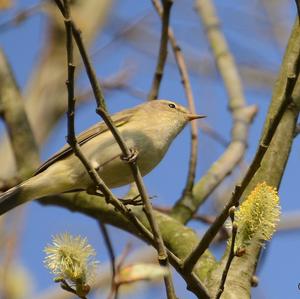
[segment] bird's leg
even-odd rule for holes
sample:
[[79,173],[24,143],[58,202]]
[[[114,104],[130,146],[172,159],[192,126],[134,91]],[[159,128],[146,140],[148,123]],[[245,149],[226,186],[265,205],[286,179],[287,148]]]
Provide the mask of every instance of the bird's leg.
[[137,195],[132,198],[125,199],[123,198],[119,198],[120,201],[125,205],[132,205],[136,206],[144,204],[143,203],[143,202],[141,198],[140,194]]
[[136,162],[138,155],[138,150],[135,148],[130,148],[129,151],[130,151],[130,155],[128,156],[123,155],[123,154],[120,156],[121,160],[125,161],[123,162],[131,163]]
[[87,188],[86,191],[88,194],[93,195],[99,196],[101,197],[105,197],[103,193],[99,190],[100,189],[94,186],[91,186]]
[[112,201],[110,197],[111,196],[105,196],[105,194],[103,194],[99,188],[95,186],[91,186],[87,188],[86,191],[88,194],[98,196],[104,198],[107,204],[111,204],[112,202]]

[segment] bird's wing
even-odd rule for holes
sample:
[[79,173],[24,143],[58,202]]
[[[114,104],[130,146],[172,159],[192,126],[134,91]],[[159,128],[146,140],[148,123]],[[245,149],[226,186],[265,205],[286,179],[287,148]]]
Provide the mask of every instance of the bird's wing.
[[[81,145],[85,144],[87,142],[91,139],[109,130],[107,126],[104,122],[101,122],[91,127],[77,136],[77,142]],[[40,166],[36,171],[34,175],[36,175],[40,173],[57,161],[62,159],[71,153],[72,153],[72,149],[67,143],[63,148]],[[120,127],[128,122],[131,114],[125,114],[120,115],[116,114],[116,115],[112,117],[113,120],[116,127]]]

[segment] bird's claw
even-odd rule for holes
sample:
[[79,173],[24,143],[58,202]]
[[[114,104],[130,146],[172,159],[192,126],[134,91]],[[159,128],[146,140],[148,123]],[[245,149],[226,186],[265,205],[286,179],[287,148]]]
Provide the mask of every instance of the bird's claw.
[[124,205],[132,205],[136,206],[143,205],[143,201],[139,193],[138,195],[137,195],[132,198],[126,199],[122,198],[118,199],[121,200]]
[[126,156],[125,155],[121,155],[121,159],[125,162],[129,163],[133,163],[136,162],[138,155],[138,150],[134,148],[130,148],[129,151],[130,151],[130,155]]
[[[137,206],[142,205],[144,204],[143,200],[140,195],[140,194],[136,195],[135,197],[128,199],[119,198],[119,200],[121,200],[124,205],[132,205]],[[150,200],[154,198],[156,198],[156,196],[150,196],[149,198]]]

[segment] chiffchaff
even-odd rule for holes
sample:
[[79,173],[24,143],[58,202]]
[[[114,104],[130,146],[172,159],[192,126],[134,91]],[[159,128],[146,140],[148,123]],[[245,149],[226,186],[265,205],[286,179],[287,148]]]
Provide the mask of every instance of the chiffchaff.
[[[150,172],[163,158],[171,143],[189,121],[205,117],[201,115],[194,115],[181,105],[165,100],[157,100],[144,103],[131,109],[122,111],[112,116],[114,122],[128,147],[138,152],[138,166],[143,176]],[[11,188],[0,196],[0,215],[21,204],[33,199],[65,192],[81,190],[87,190],[93,186],[92,180],[79,159],[74,155],[70,146],[66,145],[57,153],[39,168],[34,176],[15,187]],[[105,123],[101,122],[93,126],[79,135],[77,139],[84,154],[92,164],[108,187],[113,188],[129,184],[134,180],[129,166],[121,158],[122,154],[120,148]]]

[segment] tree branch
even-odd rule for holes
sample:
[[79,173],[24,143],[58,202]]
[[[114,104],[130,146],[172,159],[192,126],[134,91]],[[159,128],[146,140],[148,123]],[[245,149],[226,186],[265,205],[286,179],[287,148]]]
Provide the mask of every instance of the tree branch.
[[[237,206],[240,199],[246,189],[260,167],[265,154],[269,147],[276,130],[286,111],[290,110],[293,98],[292,94],[299,75],[299,67],[300,47],[299,49],[298,56],[289,58],[294,58],[293,63],[289,62],[285,71],[285,75],[280,79],[283,80],[283,92],[281,97],[281,101],[274,116],[271,119],[269,113],[266,121],[267,125],[267,129],[264,133],[255,156],[249,168],[240,185],[236,186],[232,197],[214,223],[208,230],[198,245],[184,263],[184,269],[187,271],[191,270],[198,259],[208,247],[210,243],[227,218],[229,210],[231,206]],[[284,167],[283,167],[280,172],[283,173]],[[262,180],[267,180],[268,176],[267,176]]]
[[[177,271],[180,273],[187,283],[188,289],[201,298],[209,298],[208,292],[199,279],[204,280],[210,270],[215,264],[215,258],[207,251],[198,262],[193,273],[183,273],[180,265],[180,260],[190,254],[191,248],[195,247],[198,241],[198,237],[195,232],[167,215],[155,211],[155,217],[161,231],[164,242],[168,249],[170,261]],[[133,223],[128,218],[117,211],[111,205],[107,205],[104,200],[97,196],[89,195],[84,192],[79,192],[44,198],[39,201],[43,204],[60,206],[69,209],[70,211],[82,213],[95,219],[112,225],[129,232],[149,243],[155,246],[153,239],[147,237],[147,234],[141,233]],[[142,208],[134,205],[131,209],[131,213],[135,215],[144,226],[148,228],[149,224]]]
[[116,260],[114,251],[111,239],[110,238],[109,234],[106,227],[104,223],[100,221],[98,221],[99,227],[101,231],[108,253],[110,261],[111,269],[111,276],[112,274],[111,283],[111,294],[114,294],[114,298],[117,299],[118,297],[118,287],[116,287],[116,276],[117,272],[116,265]]
[[[147,216],[153,235],[155,243],[155,246],[158,252],[158,259],[160,264],[168,268],[169,274],[164,278],[165,282],[167,295],[169,299],[175,299],[176,297],[172,280],[171,273],[168,263],[168,256],[157,224],[154,217],[152,207],[138,166],[135,159],[131,159],[132,154],[130,150],[106,111],[103,95],[96,76],[83,43],[80,32],[73,21],[71,19],[66,6],[62,7],[60,0],[54,0],[66,20],[69,30],[67,30],[67,38],[68,36],[68,32],[73,34],[75,40],[81,55],[88,74],[97,104],[96,112],[101,116],[113,135],[130,167],[145,208],[145,213]],[[97,187],[99,187],[105,196],[106,200],[110,201],[124,213],[128,216],[130,211],[116,198],[105,184],[96,171],[82,153],[76,139],[74,129],[74,124],[70,124],[70,123],[74,122],[74,100],[69,98],[75,93],[69,88],[73,88],[73,83],[70,84],[70,80],[68,80],[69,108],[68,116],[69,116],[69,129],[74,131],[68,131],[68,142],[73,149],[75,154],[82,162]],[[131,216],[131,218],[143,233],[145,230],[135,217]],[[73,62],[68,60],[69,74],[72,72],[72,66]],[[70,44],[66,51],[71,51]],[[74,76],[70,79],[74,82]],[[69,59],[73,56],[68,54]]]
[[158,96],[160,85],[163,75],[164,68],[167,56],[168,36],[168,30],[170,15],[171,8],[173,3],[173,0],[162,0],[163,6],[162,22],[161,35],[159,53],[158,55],[156,68],[153,79],[152,84],[150,91],[148,95],[148,100],[154,100],[158,98]]
[[[185,93],[188,103],[189,109],[192,113],[196,114],[196,110],[195,106],[193,93],[190,81],[187,67],[184,56],[177,42],[173,31],[171,27],[172,26],[168,26],[168,38],[171,44],[173,52],[179,72],[181,77],[181,81],[183,85]],[[191,147],[190,154],[189,167],[187,179],[185,187],[183,192],[182,197],[190,196],[194,185],[195,175],[197,163],[198,145],[198,132],[197,121],[191,121]],[[159,1],[160,0],[152,0],[154,6],[157,12],[163,20],[164,15],[163,14],[164,10]]]
[[[272,100],[266,120],[259,147],[268,146],[264,154],[260,156],[261,162],[252,169],[252,171],[259,166],[254,176],[248,176],[248,183],[243,192],[243,198],[246,198],[257,184],[264,181],[269,185],[278,188],[288,159],[293,140],[293,136],[299,112],[300,104],[300,79],[299,75],[300,53],[300,28],[298,18],[297,18],[288,43],[278,79],[273,92]],[[250,298],[251,279],[256,267],[258,258],[261,248],[259,245],[248,246],[246,254],[233,262],[225,284],[229,286],[234,283],[235,288],[229,287],[225,288],[223,296],[233,297],[238,296],[244,298]],[[213,280],[220,275],[221,269],[228,258],[226,253],[221,261],[221,264],[212,271],[209,278]],[[216,286],[208,283],[208,287],[213,293],[217,293]],[[272,139],[269,145],[263,143]],[[274,128],[280,117],[276,130]],[[259,148],[256,157],[262,150]]]

